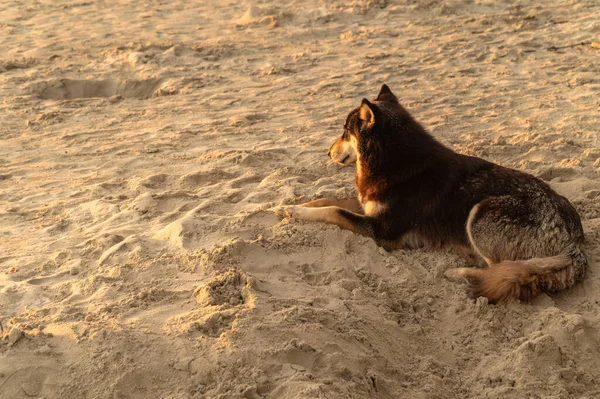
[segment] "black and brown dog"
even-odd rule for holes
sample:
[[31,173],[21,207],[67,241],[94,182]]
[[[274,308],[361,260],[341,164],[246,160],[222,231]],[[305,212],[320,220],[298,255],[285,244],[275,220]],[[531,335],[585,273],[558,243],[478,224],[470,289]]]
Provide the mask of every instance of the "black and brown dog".
[[587,261],[581,247],[584,236],[579,216],[567,199],[559,195],[545,183],[529,174],[503,167],[479,158],[458,154],[436,140],[400,105],[397,98],[384,84],[376,99],[371,102],[363,98],[361,106],[350,112],[345,122],[343,134],[330,148],[329,155],[332,160],[343,165],[356,164],[356,185],[359,199],[321,199],[300,205],[278,207],[276,214],[299,219],[329,223],[372,238],[385,249],[452,246],[470,251],[486,261],[487,269],[461,268],[448,270],[445,275],[452,280],[467,282],[472,297],[485,296],[492,304],[512,299],[527,300],[541,292],[553,293],[570,287],[583,278],[587,268]]

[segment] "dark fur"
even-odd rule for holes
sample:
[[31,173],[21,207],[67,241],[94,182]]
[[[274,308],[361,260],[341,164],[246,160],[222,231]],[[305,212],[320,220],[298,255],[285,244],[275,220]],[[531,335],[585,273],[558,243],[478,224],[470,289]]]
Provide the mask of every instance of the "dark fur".
[[[488,262],[488,270],[458,269],[458,274],[468,282],[473,296],[485,295],[492,302],[500,302],[512,298],[527,300],[540,292],[555,292],[569,287],[584,277],[587,266],[586,258],[580,248],[584,236],[579,216],[567,199],[559,195],[544,182],[528,174],[500,166],[479,158],[458,154],[437,141],[402,107],[385,84],[374,102],[364,100],[360,107],[350,112],[345,122],[343,135],[335,145],[354,136],[357,141],[359,162],[357,166],[356,184],[361,205],[374,200],[384,205],[384,211],[372,216],[362,215],[347,207],[330,207],[335,216],[354,231],[374,238],[378,244],[388,249],[419,246],[430,247],[453,246],[472,249]],[[468,216],[476,205],[476,209],[467,227]],[[329,217],[326,222],[341,225]],[[324,206],[310,203],[303,206]]]

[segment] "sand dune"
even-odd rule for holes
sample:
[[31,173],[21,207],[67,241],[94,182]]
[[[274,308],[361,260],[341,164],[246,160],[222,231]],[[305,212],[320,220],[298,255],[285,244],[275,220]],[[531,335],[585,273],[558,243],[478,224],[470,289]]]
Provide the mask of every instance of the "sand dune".
[[[600,40],[600,4],[596,1],[381,1],[209,2],[49,1],[14,2],[0,1],[0,327],[0,397],[89,398],[589,398],[600,397],[600,139],[599,129],[600,51],[590,44]],[[386,252],[369,240],[332,226],[277,218],[268,209],[321,197],[354,196],[353,170],[331,164],[325,155],[348,113],[364,97],[372,98],[386,82],[410,111],[440,140],[457,151],[478,156],[540,176],[573,202],[583,218],[590,269],[587,279],[569,292],[537,298],[533,303],[495,306],[469,300],[461,289],[443,278],[444,270],[466,264],[465,259],[451,252],[413,251]]]

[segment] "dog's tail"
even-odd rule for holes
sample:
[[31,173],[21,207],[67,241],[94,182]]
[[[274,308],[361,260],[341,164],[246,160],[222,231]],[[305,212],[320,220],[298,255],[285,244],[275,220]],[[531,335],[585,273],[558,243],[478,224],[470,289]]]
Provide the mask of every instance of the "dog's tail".
[[517,261],[505,261],[492,265],[485,269],[461,268],[448,270],[447,276],[455,280],[459,278],[467,281],[469,294],[472,298],[483,297],[488,298],[489,303],[500,303],[513,299],[527,301],[542,292],[552,293],[572,287],[575,283],[583,278],[587,269],[587,259],[581,250],[577,248],[566,255]]

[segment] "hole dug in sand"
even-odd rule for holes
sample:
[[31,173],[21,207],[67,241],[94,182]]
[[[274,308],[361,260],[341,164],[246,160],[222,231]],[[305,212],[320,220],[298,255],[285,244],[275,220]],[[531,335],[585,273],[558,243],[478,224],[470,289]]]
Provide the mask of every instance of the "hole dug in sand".
[[164,79],[160,78],[154,78],[143,80],[130,79],[132,80],[108,78],[100,80],[61,79],[48,82],[39,94],[40,99],[65,100],[84,98],[108,98],[117,95],[127,98],[132,98],[145,99],[175,93],[171,91],[162,88]]

